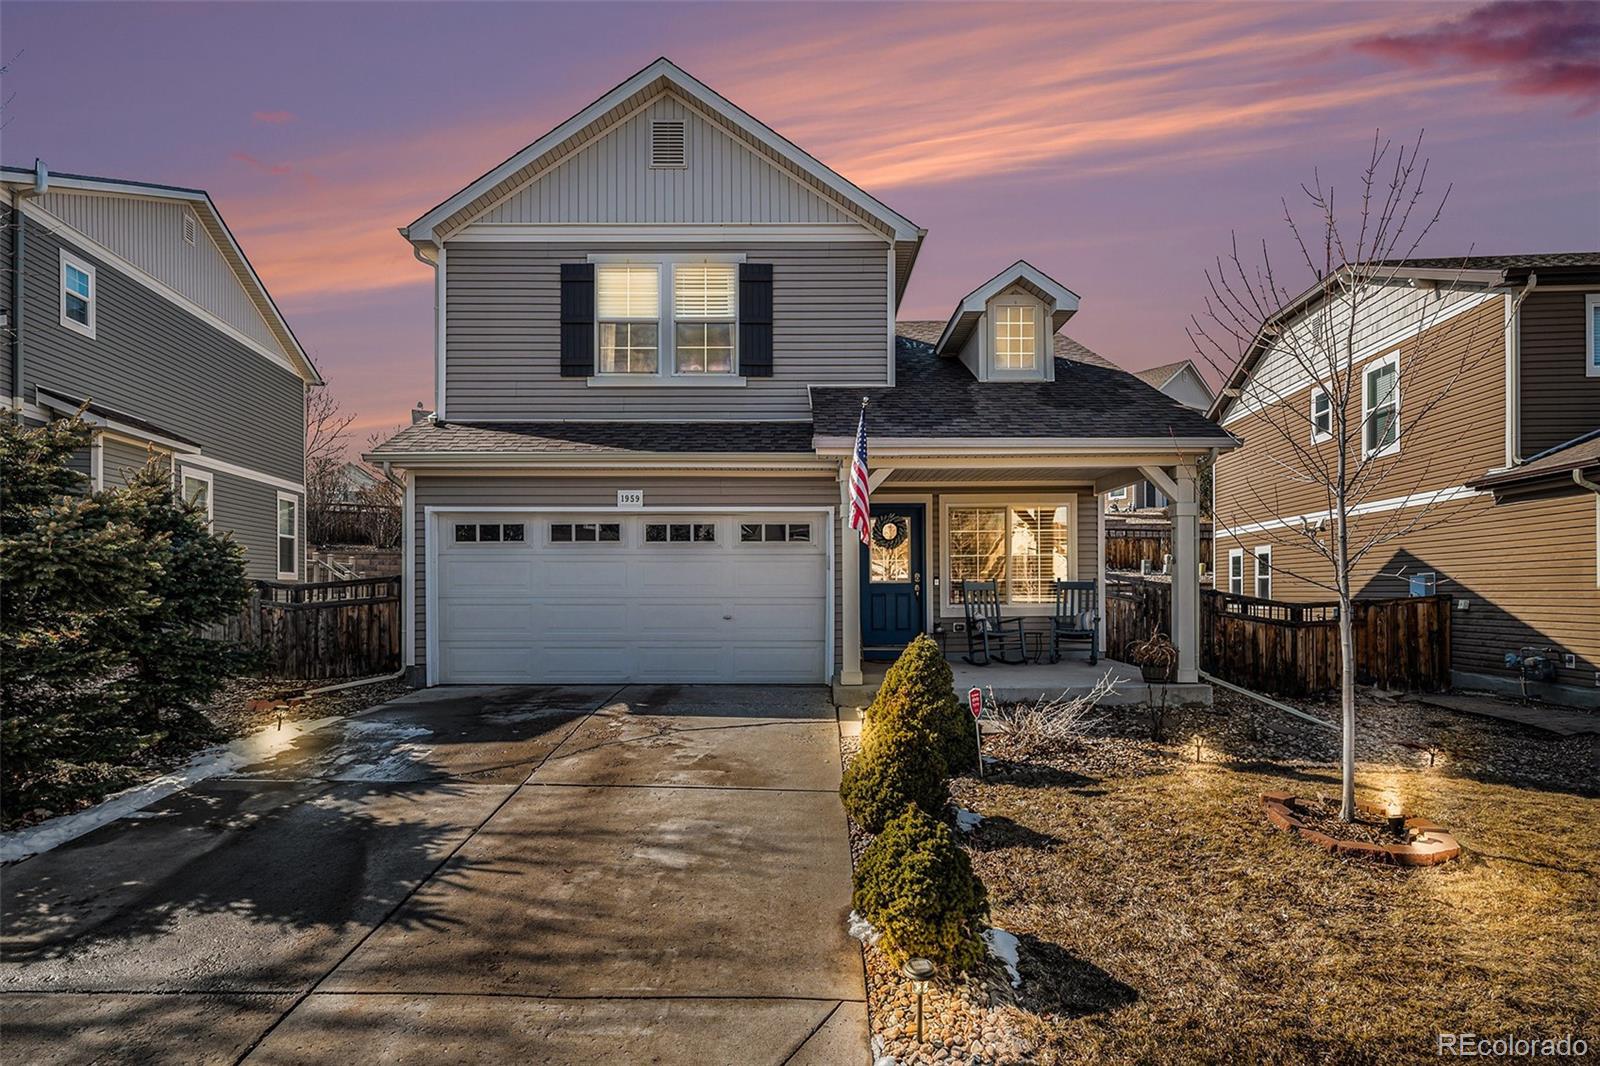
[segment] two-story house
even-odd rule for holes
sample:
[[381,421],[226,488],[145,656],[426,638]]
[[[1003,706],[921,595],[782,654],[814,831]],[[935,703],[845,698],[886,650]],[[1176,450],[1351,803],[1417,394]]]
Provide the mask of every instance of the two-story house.
[[[1011,614],[1047,614],[1054,580],[1101,577],[1099,493],[1147,475],[1170,493],[1193,560],[1196,460],[1234,442],[1211,421],[1069,342],[1057,332],[1079,309],[1078,295],[1026,262],[1016,262],[959,297],[946,321],[897,327],[896,314],[926,232],[665,59],[656,61],[402,230],[435,277],[436,410],[367,455],[404,475],[412,617],[406,654],[424,683],[655,681],[861,684],[863,655],[890,655],[938,620],[962,618],[961,581],[996,580]],[[869,545],[848,526],[849,470],[864,400],[872,471]],[[1193,563],[1176,591],[1182,680],[1195,680]]]
[[1304,531],[1327,516],[1327,494],[1316,482],[1297,477],[1307,455],[1333,461],[1331,391],[1293,359],[1284,341],[1321,313],[1338,285],[1374,286],[1352,326],[1350,421],[1361,429],[1354,446],[1368,465],[1352,527],[1354,543],[1385,542],[1356,567],[1354,589],[1367,598],[1450,592],[1455,598],[1452,626],[1453,666],[1458,684],[1522,692],[1522,662],[1532,657],[1556,663],[1554,682],[1529,684],[1528,692],[1569,702],[1600,704],[1600,297],[1600,252],[1408,260],[1341,274],[1285,307],[1254,342],[1211,411],[1244,446],[1220,459],[1215,472],[1216,553],[1220,588],[1240,594],[1302,602],[1330,600],[1331,569],[1305,544]]
[[216,530],[229,532],[244,549],[252,578],[294,581],[304,577],[304,427],[306,390],[323,382],[205,191],[121,180],[53,173],[36,168],[0,167],[0,259],[8,268],[0,306],[9,348],[0,364],[0,389],[25,422],[39,423],[79,411],[94,428],[93,443],[76,461],[95,489],[117,486],[154,456],[171,468],[176,490],[204,506]]

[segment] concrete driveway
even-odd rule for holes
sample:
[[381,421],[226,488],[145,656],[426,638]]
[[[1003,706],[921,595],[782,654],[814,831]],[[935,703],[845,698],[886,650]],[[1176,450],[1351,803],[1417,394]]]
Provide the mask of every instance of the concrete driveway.
[[1,871],[0,1020],[10,1061],[240,1062],[849,1063],[868,1059],[861,951],[844,930],[851,889],[834,711],[823,688],[633,687],[444,689],[416,694],[305,737],[274,759],[198,786],[66,846]]

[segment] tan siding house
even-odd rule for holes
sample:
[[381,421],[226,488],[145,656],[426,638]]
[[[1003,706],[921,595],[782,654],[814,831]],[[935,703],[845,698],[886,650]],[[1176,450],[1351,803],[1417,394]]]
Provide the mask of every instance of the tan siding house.
[[[1360,597],[1389,597],[1434,591],[1454,595],[1453,664],[1459,685],[1522,691],[1521,660],[1532,654],[1557,663],[1554,682],[1530,684],[1529,692],[1566,702],[1600,704],[1600,494],[1595,440],[1600,431],[1600,373],[1590,375],[1586,336],[1597,329],[1594,294],[1600,291],[1600,254],[1582,254],[1409,261],[1391,283],[1394,292],[1371,304],[1386,324],[1362,331],[1353,363],[1358,386],[1387,361],[1398,367],[1398,441],[1374,459],[1352,519],[1352,544],[1384,539],[1354,570],[1354,589]],[[1332,567],[1307,544],[1307,530],[1326,529],[1326,490],[1295,473],[1303,464],[1284,432],[1331,464],[1333,443],[1316,444],[1309,418],[1316,382],[1289,374],[1286,360],[1265,351],[1247,357],[1212,410],[1244,446],[1218,459],[1214,485],[1218,588],[1290,601],[1333,600]]]
[[[1101,580],[1100,494],[1143,475],[1168,485],[1193,555],[1196,462],[1235,442],[1209,419],[1072,343],[1058,332],[1078,310],[1077,294],[1022,260],[960,297],[948,322],[898,324],[894,317],[925,232],[666,60],[659,60],[403,229],[418,255],[436,270],[436,409],[367,455],[406,477],[409,663],[419,683],[625,681],[861,684],[863,659],[891,657],[920,632],[951,634],[965,624],[963,581],[992,580],[1008,614],[1047,623],[1058,580]],[[1198,593],[1192,560],[1174,595],[1180,681],[1194,682]],[[863,529],[850,523],[850,464],[863,410],[869,439],[871,508]]]

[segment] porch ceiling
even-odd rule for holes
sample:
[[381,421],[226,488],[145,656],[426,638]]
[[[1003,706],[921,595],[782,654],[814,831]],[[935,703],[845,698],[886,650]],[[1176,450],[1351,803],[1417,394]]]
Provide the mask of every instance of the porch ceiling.
[[1013,466],[1002,466],[967,468],[946,467],[936,468],[895,468],[893,459],[884,459],[880,467],[893,470],[883,482],[883,487],[936,485],[943,484],[994,484],[1043,483],[1091,486],[1101,479],[1114,473],[1131,472],[1130,482],[1139,478],[1137,472],[1125,467],[1077,467],[1069,468],[1029,466],[1024,460]]

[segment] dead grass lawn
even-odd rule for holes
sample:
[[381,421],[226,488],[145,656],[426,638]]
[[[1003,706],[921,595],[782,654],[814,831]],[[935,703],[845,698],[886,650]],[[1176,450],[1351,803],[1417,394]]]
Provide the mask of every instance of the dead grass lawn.
[[988,819],[971,838],[976,867],[992,894],[994,924],[1022,936],[1028,993],[1020,1025],[1038,1045],[1038,1061],[1352,1063],[1434,1060],[1438,1031],[1553,1038],[1575,1031],[1600,1054],[1600,804],[1584,785],[1510,784],[1502,774],[1464,775],[1461,762],[1430,770],[1407,764],[1363,763],[1360,799],[1375,803],[1389,793],[1448,827],[1463,845],[1463,859],[1434,869],[1406,871],[1331,856],[1268,825],[1258,806],[1261,792],[1286,788],[1303,795],[1337,792],[1337,770],[1327,763],[1231,761],[1193,765],[1177,751],[1129,740],[1165,758],[1162,772],[1101,778],[1062,773],[955,783],[956,801]]

